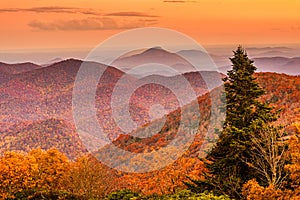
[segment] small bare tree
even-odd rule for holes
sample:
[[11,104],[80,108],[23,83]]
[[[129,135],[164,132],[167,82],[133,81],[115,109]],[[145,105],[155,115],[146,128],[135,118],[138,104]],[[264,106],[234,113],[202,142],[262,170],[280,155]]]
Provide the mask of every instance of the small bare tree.
[[276,188],[280,188],[287,175],[284,169],[286,162],[287,141],[288,137],[281,126],[276,126],[265,124],[263,124],[253,136],[251,139],[253,145],[251,150],[251,154],[250,158],[244,160],[247,164],[257,172],[259,178],[257,178],[263,182],[261,183],[268,185],[272,185]]

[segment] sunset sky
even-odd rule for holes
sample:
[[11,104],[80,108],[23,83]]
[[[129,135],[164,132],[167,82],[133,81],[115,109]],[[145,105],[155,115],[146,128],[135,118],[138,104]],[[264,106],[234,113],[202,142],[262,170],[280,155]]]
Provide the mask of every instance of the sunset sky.
[[193,38],[203,45],[220,44],[300,44],[300,0],[294,0],[170,0],[55,0],[14,0],[6,1],[2,0],[0,6],[0,51],[6,50],[72,48],[92,48],[108,37],[127,29],[142,27],[164,27],[179,31]]

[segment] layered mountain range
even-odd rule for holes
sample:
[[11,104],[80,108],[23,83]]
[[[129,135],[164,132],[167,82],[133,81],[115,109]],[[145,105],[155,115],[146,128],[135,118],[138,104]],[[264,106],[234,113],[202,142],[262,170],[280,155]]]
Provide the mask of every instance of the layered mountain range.
[[[222,116],[214,116],[214,112],[211,108],[213,95],[217,95],[217,91],[221,91],[221,79],[224,75],[227,67],[219,67],[221,62],[213,55],[211,56],[218,66],[218,71],[210,70],[206,65],[199,71],[183,58],[188,57],[196,60],[200,58],[199,64],[206,64],[207,54],[196,50],[190,50],[171,53],[161,48],[152,48],[121,57],[108,66],[95,62],[84,62],[80,60],[70,59],[47,64],[42,66],[31,63],[8,64],[0,63],[0,104],[1,108],[0,123],[0,153],[10,150],[25,151],[39,147],[45,149],[55,147],[73,159],[88,151],[94,150],[96,154],[107,154],[112,145],[116,146],[130,152],[147,152],[167,146],[175,136],[182,119],[183,109],[187,112],[185,132],[193,131],[197,135],[188,150],[187,156],[197,156],[205,143],[204,136],[207,132],[208,125],[213,121],[214,128],[221,128],[220,120]],[[296,109],[299,108],[300,79],[299,75],[300,71],[300,59],[296,57],[291,58],[283,57],[260,57],[253,60],[259,71],[268,72],[256,74],[257,80],[267,93],[263,100],[271,103],[278,109],[282,109],[281,117],[279,121],[289,126],[295,119]],[[94,94],[94,102],[95,114],[98,124],[92,124],[89,113],[84,113],[74,120],[74,95],[84,99],[87,91],[74,91],[75,82],[82,88],[88,88],[96,82],[96,90]],[[142,70],[134,71],[134,67],[154,60],[163,65],[167,65],[179,72],[173,74],[154,66],[152,70]],[[162,126],[160,130],[145,138],[139,139],[139,133],[146,133],[149,126]],[[135,126],[130,129],[130,136],[126,130],[126,120],[122,123],[122,115],[127,116],[128,112]],[[84,66],[91,71],[80,81],[76,80],[79,71]],[[102,136],[94,135],[94,126],[100,126]],[[193,114],[196,109],[202,110],[200,117]],[[98,70],[104,73],[98,78],[94,73]],[[178,94],[189,99],[183,101],[178,98]],[[171,85],[177,93],[168,88]],[[191,89],[195,98],[191,98]],[[117,87],[122,92],[115,92]],[[182,78],[188,82],[180,82]],[[120,117],[116,120],[116,115]]]

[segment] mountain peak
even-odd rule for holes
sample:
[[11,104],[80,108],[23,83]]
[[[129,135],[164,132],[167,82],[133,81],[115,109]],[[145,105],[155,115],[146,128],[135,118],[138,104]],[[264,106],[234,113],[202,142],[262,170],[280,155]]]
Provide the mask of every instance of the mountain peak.
[[156,46],[151,48],[149,49],[161,50],[165,50],[160,46]]
[[156,47],[152,47],[144,51],[143,54],[153,52],[158,52],[171,53],[159,46],[154,46]]

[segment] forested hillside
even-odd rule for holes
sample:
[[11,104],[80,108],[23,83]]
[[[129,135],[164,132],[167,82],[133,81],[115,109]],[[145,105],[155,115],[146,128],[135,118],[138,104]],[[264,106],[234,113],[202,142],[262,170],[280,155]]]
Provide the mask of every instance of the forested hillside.
[[[195,180],[203,180],[209,172],[206,163],[202,160],[214,145],[205,136],[210,135],[209,139],[217,138],[222,128],[222,115],[217,115],[218,106],[211,107],[212,103],[220,105],[221,99],[213,103],[211,97],[217,97],[221,90],[221,86],[208,91],[204,81],[200,75],[206,76],[212,81],[216,78],[214,72],[192,72],[183,74],[196,92],[198,98],[181,108],[175,95],[168,89],[153,84],[149,84],[137,90],[130,100],[130,108],[139,127],[129,135],[122,132],[113,121],[110,102],[111,94],[117,81],[124,73],[116,68],[108,67],[105,71],[98,84],[95,98],[98,121],[109,134],[110,143],[94,152],[88,152],[86,147],[76,129],[72,115],[72,97],[75,78],[82,61],[70,59],[43,68],[27,63],[25,69],[19,70],[20,65],[12,65],[4,71],[7,75],[5,81],[0,83],[1,120],[0,125],[0,191],[2,199],[38,199],[44,196],[49,199],[66,198],[90,199],[95,198],[119,199],[133,197],[137,199],[178,199],[191,197],[197,199],[206,198],[229,199],[230,193],[222,193],[212,190],[208,192],[194,193],[195,191],[182,190]],[[286,149],[285,158],[290,162],[284,168],[290,178],[286,180],[284,188],[270,185],[261,185],[255,180],[251,180],[244,184],[240,194],[243,198],[258,199],[274,194],[270,199],[275,199],[298,190],[298,155],[296,151],[299,147],[298,138],[293,136],[299,134],[299,125],[297,121],[299,117],[300,77],[266,72],[253,74],[258,84],[266,92],[257,99],[263,103],[269,103],[274,112],[279,112],[278,119],[273,124],[283,126],[284,138],[291,138],[284,143]],[[178,140],[184,140],[184,133],[193,133],[195,138],[182,155],[166,166],[157,170],[158,160],[164,161],[177,150],[176,145],[165,149],[178,135]],[[157,115],[155,119],[151,118],[148,113],[149,106],[159,102],[166,107],[168,112],[165,116],[166,120],[161,129],[155,133],[150,134],[148,127],[159,127],[164,119]],[[139,163],[134,170],[147,167],[148,171],[141,173],[122,172],[107,166],[95,158],[112,160],[114,165]],[[114,147],[136,154],[134,158],[114,154]],[[155,77],[172,82],[176,82],[177,76],[167,77]],[[127,76],[127,84],[138,80],[133,76]],[[143,157],[141,153],[154,152],[151,157]],[[105,68],[99,63],[89,63],[94,67]],[[91,79],[87,78],[79,84],[88,85]],[[188,116],[182,121],[181,116],[184,111]],[[201,114],[199,119],[195,113],[198,108]],[[161,149],[166,157],[156,154]],[[130,87],[125,84],[121,86],[125,91]],[[139,138],[140,133],[149,137]],[[181,123],[183,129],[178,132]],[[82,123],[89,119],[82,118]],[[94,141],[90,138],[92,147]],[[181,90],[183,94],[187,91]],[[119,105],[121,110],[123,105]]]

